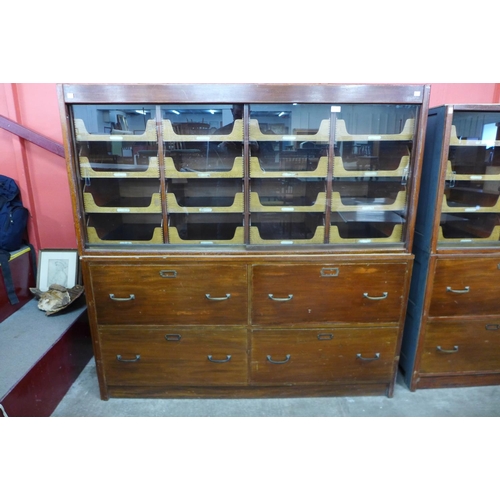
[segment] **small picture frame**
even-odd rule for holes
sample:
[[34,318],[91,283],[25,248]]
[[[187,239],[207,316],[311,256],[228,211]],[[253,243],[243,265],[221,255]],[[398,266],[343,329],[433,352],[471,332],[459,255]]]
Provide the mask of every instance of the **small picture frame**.
[[76,249],[44,249],[39,251],[39,258],[37,276],[37,288],[43,292],[48,290],[51,285],[56,284],[63,286],[69,289],[78,284],[79,276],[78,253]]

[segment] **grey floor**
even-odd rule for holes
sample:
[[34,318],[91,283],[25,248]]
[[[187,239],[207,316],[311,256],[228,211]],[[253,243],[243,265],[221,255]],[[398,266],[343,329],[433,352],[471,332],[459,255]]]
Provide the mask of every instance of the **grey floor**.
[[428,389],[410,392],[399,376],[393,399],[384,396],[270,399],[112,399],[105,401],[100,400],[94,359],[92,359],[80,375],[53,413],[52,417],[495,417],[500,416],[500,386],[445,389]]

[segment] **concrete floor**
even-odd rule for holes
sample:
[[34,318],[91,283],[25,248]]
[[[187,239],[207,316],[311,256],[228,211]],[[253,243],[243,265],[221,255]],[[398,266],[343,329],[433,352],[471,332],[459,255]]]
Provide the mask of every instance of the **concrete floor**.
[[445,389],[424,389],[411,393],[399,376],[393,399],[384,396],[268,399],[111,399],[105,402],[100,399],[94,359],[92,359],[75,382],[53,413],[52,417],[495,417],[500,416],[500,386]]

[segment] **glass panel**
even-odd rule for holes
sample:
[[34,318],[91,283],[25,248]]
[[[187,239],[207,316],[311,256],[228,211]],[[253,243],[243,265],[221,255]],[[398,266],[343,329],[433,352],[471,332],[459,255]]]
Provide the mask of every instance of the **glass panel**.
[[446,181],[441,208],[441,222],[438,234],[438,246],[494,246],[500,244],[500,134],[499,130],[500,112],[468,112],[456,111],[453,116],[448,155],[446,166]]
[[[73,113],[76,144],[82,195],[88,228],[87,235],[89,244],[100,244],[131,243],[135,244],[162,243],[161,195],[155,110],[155,106],[114,105],[73,105]],[[145,214],[159,214],[151,216]]]
[[330,243],[345,243],[402,244],[406,219],[407,201],[406,183],[410,172],[412,150],[418,106],[410,105],[390,105],[352,104],[340,106],[340,111],[336,113],[335,136],[335,151],[331,205],[332,209],[330,235]]

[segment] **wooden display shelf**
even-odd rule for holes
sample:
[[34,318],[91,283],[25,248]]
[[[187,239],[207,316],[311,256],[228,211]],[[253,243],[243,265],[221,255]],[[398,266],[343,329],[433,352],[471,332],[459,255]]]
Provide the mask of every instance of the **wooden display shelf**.
[[373,203],[375,204],[362,203],[351,205],[343,203],[339,192],[334,191],[332,194],[331,210],[338,212],[348,211],[352,212],[375,211],[394,211],[403,210],[406,205],[406,191],[399,191],[393,203],[387,204]]
[[318,193],[316,200],[311,206],[295,206],[273,205],[263,205],[260,200],[259,192],[250,192],[250,210],[253,212],[303,212],[324,212],[326,204],[326,193],[322,192]]
[[462,180],[469,181],[500,181],[500,171],[500,167],[496,167],[499,172],[498,174],[457,174],[453,171],[452,162],[448,160],[447,164],[446,173],[446,180],[453,180],[458,181]]
[[187,207],[179,205],[175,193],[167,193],[166,197],[167,201],[167,208],[169,213],[243,213],[244,209],[244,197],[242,192],[240,192],[235,194],[233,203],[229,206],[194,207]]
[[329,142],[330,120],[322,120],[317,133],[313,134],[266,134],[262,133],[259,123],[257,119],[249,119],[249,133],[250,141],[263,141],[282,142],[286,141],[299,142]]
[[121,131],[117,130],[112,134],[92,134],[88,132],[82,119],[74,119],[75,133],[77,142],[90,141],[99,141],[110,142],[114,141],[127,142],[156,142],[157,140],[156,125],[154,120],[148,120],[146,124],[146,128],[143,134],[139,135],[135,135],[127,131]]
[[261,238],[259,228],[253,225],[250,229],[250,243],[260,245],[292,245],[315,244],[322,244],[324,241],[324,236],[325,230],[324,226],[319,226],[316,228],[314,236],[310,239],[265,239]]
[[227,240],[188,240],[180,238],[178,231],[176,227],[168,227],[169,236],[169,240],[171,244],[198,245],[227,245],[244,244],[244,227],[236,227],[233,239]]
[[188,171],[178,171],[175,167],[174,160],[170,157],[165,157],[165,178],[187,178],[185,179],[193,178],[241,178],[243,175],[243,157],[235,157],[231,170],[227,171],[217,171],[213,170],[199,171],[192,170]]
[[474,207],[469,206],[463,207],[457,207],[449,206],[446,195],[443,195],[441,210],[442,213],[500,213],[500,197],[494,205],[490,207],[482,207],[478,205]]
[[442,225],[438,230],[438,241],[446,243],[467,243],[500,242],[500,226],[495,226],[492,231],[490,235],[485,237],[478,237],[471,234],[471,237],[452,238],[448,238],[444,237]]
[[500,141],[496,140],[495,141],[489,140],[464,139],[458,139],[455,125],[452,125],[451,129],[449,146],[471,146],[500,147]]
[[243,142],[243,120],[239,119],[235,120],[233,126],[233,131],[229,134],[178,134],[175,132],[171,121],[167,119],[162,120],[163,136],[163,142],[224,142],[228,141],[237,142]]
[[315,177],[325,178],[327,175],[328,157],[320,157],[316,169],[312,171],[265,171],[260,164],[259,158],[255,157],[250,157],[250,176],[253,178],[317,178]]
[[402,242],[402,234],[403,224],[396,224],[393,229],[392,233],[386,237],[364,238],[341,238],[339,230],[336,225],[331,226],[330,231],[330,243],[335,244],[357,244],[398,243]]
[[155,227],[153,231],[151,239],[145,240],[135,240],[105,239],[101,238],[98,234],[96,228],[92,226],[87,226],[87,234],[88,242],[92,244],[111,244],[126,245],[159,244],[163,244],[163,232],[161,227]]
[[81,178],[158,178],[160,177],[158,157],[149,157],[149,165],[121,164],[112,164],[90,163],[87,157],[79,157],[80,172]]
[[144,206],[102,206],[97,204],[92,193],[88,192],[83,192],[83,197],[85,212],[88,213],[121,213],[125,214],[130,213],[161,213],[162,211],[160,193],[154,193],[149,200],[149,204]]
[[354,170],[347,170],[344,166],[342,157],[338,156],[334,158],[334,166],[333,177],[363,177],[367,178],[372,177],[405,177],[408,173],[410,162],[410,156],[403,156],[400,161],[398,168],[394,170],[368,170],[364,169]]
[[414,119],[411,118],[406,120],[405,124],[401,133],[397,134],[350,134],[347,130],[345,120],[338,119],[336,122],[335,140],[339,142],[346,141],[369,141],[367,142],[376,141],[409,141],[413,140],[415,126]]

